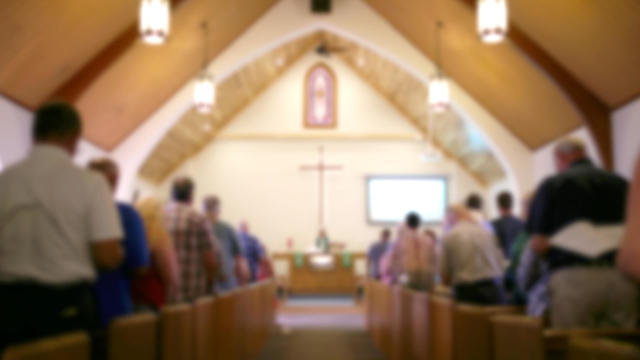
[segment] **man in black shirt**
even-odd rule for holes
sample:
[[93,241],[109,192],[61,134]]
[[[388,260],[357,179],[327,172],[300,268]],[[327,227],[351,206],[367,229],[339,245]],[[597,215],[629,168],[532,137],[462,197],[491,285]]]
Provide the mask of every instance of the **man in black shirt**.
[[549,288],[551,295],[551,321],[553,327],[631,327],[635,324],[637,289],[614,268],[616,251],[609,252],[596,259],[590,259],[579,254],[551,246],[549,242],[551,237],[567,226],[577,221],[588,221],[596,225],[611,225],[624,223],[625,215],[625,205],[628,187],[626,180],[610,172],[596,168],[586,155],[584,144],[580,140],[568,139],[560,142],[555,150],[554,157],[559,174],[545,180],[538,188],[531,207],[531,212],[526,228],[532,235],[532,247],[539,256],[545,256],[552,272]]
[[494,231],[506,258],[510,258],[511,254],[511,249],[516,238],[524,229],[524,222],[512,214],[513,200],[511,193],[504,191],[499,194],[496,200],[500,214],[500,217],[494,220],[492,224]]

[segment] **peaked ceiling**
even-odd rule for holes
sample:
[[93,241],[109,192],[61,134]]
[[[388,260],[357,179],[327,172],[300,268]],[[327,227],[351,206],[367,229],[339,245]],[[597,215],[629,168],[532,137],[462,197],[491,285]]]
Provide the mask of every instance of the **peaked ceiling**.
[[435,54],[435,21],[442,20],[445,25],[442,35],[442,63],[445,72],[459,84],[528,146],[535,149],[583,124],[589,127],[598,144],[605,164],[610,166],[612,161],[610,126],[610,112],[615,108],[640,95],[640,2],[636,0],[508,0],[511,18],[508,40],[492,47],[484,44],[477,38],[475,26],[475,0],[364,0],[426,55],[433,59]]
[[85,121],[84,137],[106,150],[112,150],[197,73],[201,69],[203,54],[203,35],[200,24],[207,20],[216,33],[210,37],[208,60],[213,59],[278,0],[173,0],[171,34],[168,42],[162,46],[148,46],[138,39],[137,16],[139,1],[135,0],[21,0],[0,2],[0,80],[0,93],[31,109],[52,98],[61,98],[71,101],[77,106]]
[[[475,33],[474,0],[362,0],[368,4],[427,56],[434,59],[434,22],[439,18],[444,22],[442,58],[445,72],[527,145],[533,150],[585,123],[590,128],[599,146],[606,164],[611,163],[611,153],[609,117],[611,111],[640,95],[640,0],[509,0],[511,23],[508,41],[494,46],[482,45]],[[173,0],[172,33],[169,43],[160,47],[146,46],[137,39],[137,0],[22,0],[0,1],[0,93],[31,110],[50,98],[66,98],[77,106],[85,118],[85,138],[106,150],[112,150],[200,70],[203,38],[198,25],[204,20],[214,25],[215,35],[210,37],[210,59],[214,58],[278,0]]]
[[[335,34],[319,31],[285,44],[267,53],[241,68],[222,82],[219,87],[219,98],[216,105],[216,112],[210,116],[199,115],[192,110],[180,119],[154,149],[140,170],[140,176],[154,183],[161,182],[185,161],[217,137],[224,126],[228,123],[303,55],[322,42],[334,49],[346,49],[332,55],[347,63],[351,69],[370,85],[404,116],[424,137],[428,137],[428,115],[426,102],[427,88],[422,82],[392,62],[373,51]],[[505,173],[495,156],[482,141],[472,139],[472,131],[468,123],[451,111],[434,118],[432,141],[444,157],[458,164],[481,185],[485,186],[503,178]]]

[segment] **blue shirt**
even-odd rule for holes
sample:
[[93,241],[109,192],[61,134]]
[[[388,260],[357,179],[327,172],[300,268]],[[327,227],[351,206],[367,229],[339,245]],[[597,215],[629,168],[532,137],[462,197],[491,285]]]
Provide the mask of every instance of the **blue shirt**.
[[105,328],[113,318],[133,313],[133,304],[130,289],[130,282],[134,269],[149,266],[150,258],[143,222],[137,211],[129,205],[120,203],[117,205],[124,233],[124,239],[122,245],[125,252],[125,258],[120,267],[114,270],[100,272],[95,285],[95,289],[99,312],[100,325]]
[[242,251],[245,258],[246,258],[250,268],[251,276],[251,281],[257,281],[257,276],[258,268],[260,263],[260,259],[264,256],[264,250],[257,238],[247,233],[240,232],[239,236],[242,247]]
[[371,270],[372,272],[371,276],[379,280],[380,276],[379,266],[380,260],[390,247],[389,242],[384,242],[380,241],[373,244],[370,248],[368,253],[368,257],[372,268]]

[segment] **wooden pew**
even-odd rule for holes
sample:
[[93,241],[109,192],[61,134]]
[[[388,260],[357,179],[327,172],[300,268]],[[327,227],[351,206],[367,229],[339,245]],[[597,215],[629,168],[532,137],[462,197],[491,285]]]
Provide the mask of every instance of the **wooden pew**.
[[429,302],[430,298],[429,294],[425,292],[412,292],[411,301],[412,314],[411,327],[411,358],[417,360],[430,360],[431,343],[430,328],[429,324],[431,320],[431,317],[429,311],[430,306]]
[[429,312],[430,316],[429,329],[430,359],[437,360],[453,360],[453,320],[454,300],[449,296],[437,296],[431,296],[429,300]]
[[207,296],[196,300],[193,305],[194,339],[194,360],[211,360],[215,355],[215,344],[214,325],[216,321],[216,305],[217,303],[214,297]]
[[88,334],[81,332],[75,332],[62,335],[45,338],[22,344],[11,346],[5,350],[2,356],[2,360],[89,360],[90,356],[90,340]]
[[392,288],[392,360],[410,360],[412,356],[412,298],[413,292],[400,286]]
[[545,329],[543,319],[517,315],[500,315],[492,318],[493,341],[495,353],[494,360],[543,360],[566,359],[569,351],[569,343],[572,338],[589,336],[594,337],[622,338],[630,336],[640,336],[640,330],[602,329]]
[[192,307],[186,304],[167,306],[160,310],[160,334],[161,350],[160,358],[163,360],[170,360],[193,359],[194,354],[193,317]]
[[110,325],[108,331],[108,359],[113,360],[157,360],[158,336],[158,319],[156,315],[151,313],[146,313],[122,317],[114,320]]
[[640,349],[637,345],[640,339],[637,336],[634,340],[635,346],[628,342],[603,338],[583,337],[575,337],[570,340],[569,347],[569,360],[636,360],[640,359]]
[[494,356],[490,321],[492,317],[503,314],[519,314],[523,313],[523,309],[518,307],[506,306],[479,306],[467,304],[457,304],[454,308],[453,342],[454,346],[454,360],[492,360]]
[[379,324],[380,328],[379,331],[380,343],[379,347],[381,352],[389,359],[392,359],[393,355],[393,298],[392,287],[380,282],[380,286],[378,291],[379,301]]
[[217,318],[214,324],[214,333],[216,348],[216,359],[223,360],[231,360],[236,359],[234,352],[235,350],[235,342],[233,338],[235,335],[235,314],[237,306],[237,299],[234,293],[226,293],[217,298]]

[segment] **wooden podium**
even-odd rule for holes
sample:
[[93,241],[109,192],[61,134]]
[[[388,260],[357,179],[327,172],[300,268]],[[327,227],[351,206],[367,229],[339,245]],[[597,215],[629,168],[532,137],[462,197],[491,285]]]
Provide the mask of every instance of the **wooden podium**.
[[314,266],[313,259],[319,254],[306,254],[284,253],[273,256],[277,259],[286,260],[289,266],[289,284],[288,289],[290,294],[299,295],[311,295],[316,294],[321,295],[340,294],[351,295],[356,291],[359,284],[359,280],[355,270],[355,266],[356,260],[365,258],[365,253],[350,253],[350,260],[343,259],[344,253],[338,253],[326,254],[326,257],[333,257],[333,265],[326,267]]

